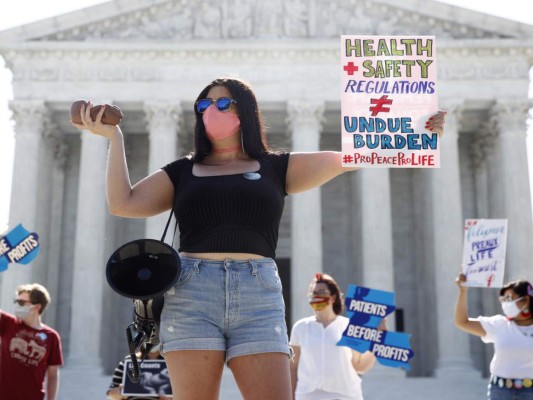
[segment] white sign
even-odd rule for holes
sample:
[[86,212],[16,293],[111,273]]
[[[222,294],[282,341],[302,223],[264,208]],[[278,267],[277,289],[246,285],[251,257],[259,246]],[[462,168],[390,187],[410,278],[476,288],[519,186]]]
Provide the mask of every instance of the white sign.
[[439,140],[437,132],[433,132],[424,124],[438,111],[436,42],[434,36],[351,36],[343,35],[341,39],[341,72],[342,92],[341,96],[342,128],[342,162],[344,167],[401,168],[438,168],[440,164]]
[[476,287],[502,287],[503,283],[506,251],[507,229],[507,219],[469,219],[465,221],[463,255],[463,268],[462,272],[468,277],[465,286]]

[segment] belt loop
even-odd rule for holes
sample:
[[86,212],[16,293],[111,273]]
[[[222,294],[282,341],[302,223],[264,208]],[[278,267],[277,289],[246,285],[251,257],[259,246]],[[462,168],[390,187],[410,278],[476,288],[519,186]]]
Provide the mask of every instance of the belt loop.
[[256,276],[257,274],[257,267],[256,263],[251,260],[248,260],[252,268],[252,272],[251,270],[252,276]]
[[203,260],[200,259],[196,260],[193,267],[194,267],[194,270],[198,275],[199,271],[199,267],[202,261]]

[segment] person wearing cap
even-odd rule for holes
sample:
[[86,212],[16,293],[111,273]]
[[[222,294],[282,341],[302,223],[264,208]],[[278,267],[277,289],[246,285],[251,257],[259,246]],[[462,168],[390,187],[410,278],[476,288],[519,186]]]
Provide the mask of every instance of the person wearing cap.
[[43,323],[41,317],[50,302],[50,295],[45,287],[36,283],[17,286],[16,290],[14,316],[0,309],[0,400],[42,400],[45,396],[49,400],[56,400],[59,388],[59,368],[63,363],[63,359],[60,335],[55,330]]
[[[194,104],[194,152],[169,164],[132,186],[130,182],[124,147],[124,137],[120,127],[102,124],[103,107],[94,120],[90,114],[92,104],[82,106],[80,113],[82,123],[73,126],[110,139],[107,175],[108,208],[113,215],[134,218],[149,217],[172,209],[177,218],[180,234],[179,254],[182,268],[178,281],[166,294],[161,316],[160,335],[164,356],[169,369],[173,390],[180,399],[209,400],[218,398],[224,365],[229,365],[243,398],[257,400],[288,400],[292,398],[290,378],[290,357],[282,286],[275,260],[279,229],[286,196],[316,188],[349,170],[358,168],[343,168],[341,151],[298,152],[274,151],[268,147],[264,122],[253,90],[245,81],[233,78],[220,78],[214,80],[201,90]],[[444,128],[444,112],[440,112],[429,119],[427,128],[441,135]]]
[[[122,359],[115,368],[109,388],[106,393],[107,399],[112,400],[165,400],[172,399],[172,396],[167,396],[163,394],[160,394],[152,396],[122,396],[122,383],[124,375],[125,361],[131,359],[130,355],[127,355],[123,361]],[[137,356],[139,359],[143,359],[145,354],[147,360],[160,360],[164,359],[160,353],[160,345],[153,346],[146,354],[146,348],[143,346]]]
[[493,400],[533,400],[533,288],[530,282],[523,280],[516,280],[505,284],[499,291],[499,298],[504,315],[482,316],[475,318],[468,318],[468,306],[467,295],[468,287],[463,284],[468,280],[464,274],[460,274],[456,280],[459,290],[455,310],[455,323],[458,328],[473,335],[481,337],[482,342],[494,344],[494,355],[490,365],[490,371],[491,375],[488,388],[488,399]]
[[[337,283],[330,275],[317,273],[309,286],[308,299],[309,304],[313,310],[313,315],[299,320],[294,324],[291,333],[290,344],[294,351],[294,357],[291,366],[291,380],[294,400],[363,400],[360,374],[368,371],[374,366],[376,358],[370,351],[360,353],[345,346],[336,346],[349,323],[349,319],[342,315],[344,303],[343,295]],[[383,318],[378,330],[386,330],[386,322]]]

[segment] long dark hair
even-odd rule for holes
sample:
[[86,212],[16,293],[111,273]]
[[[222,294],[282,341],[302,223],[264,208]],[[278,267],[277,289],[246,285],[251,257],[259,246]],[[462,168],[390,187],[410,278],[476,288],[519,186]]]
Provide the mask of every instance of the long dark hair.
[[330,292],[332,296],[337,295],[333,304],[333,310],[337,316],[343,312],[343,307],[344,297],[341,291],[339,286],[333,277],[327,274],[317,273],[316,272],[314,280],[315,283],[323,283],[327,285]]
[[[234,78],[217,78],[204,88],[199,95],[197,101],[206,97],[210,89],[216,86],[223,86],[228,89],[233,99],[237,101],[236,105],[239,115],[241,130],[243,149],[248,156],[256,159],[269,150],[266,140],[266,134],[263,119],[261,113],[258,108],[257,100],[249,84],[241,80]],[[211,143],[207,137],[205,126],[201,115],[194,106],[195,118],[194,136],[195,148],[195,152],[192,160],[196,162],[202,161],[211,151],[212,147]]]

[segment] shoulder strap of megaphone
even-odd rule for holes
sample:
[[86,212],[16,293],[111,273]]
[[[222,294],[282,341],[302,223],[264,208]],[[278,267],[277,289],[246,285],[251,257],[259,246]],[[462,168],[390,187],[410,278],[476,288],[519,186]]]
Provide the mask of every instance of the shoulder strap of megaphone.
[[[174,212],[173,208],[172,208],[167,222],[162,236],[161,241],[164,243],[167,232],[169,226]],[[178,222],[176,217],[175,227],[171,245],[175,244],[174,243]]]

